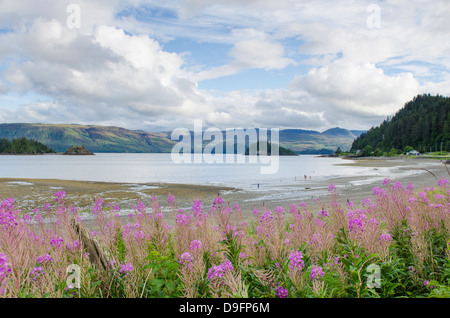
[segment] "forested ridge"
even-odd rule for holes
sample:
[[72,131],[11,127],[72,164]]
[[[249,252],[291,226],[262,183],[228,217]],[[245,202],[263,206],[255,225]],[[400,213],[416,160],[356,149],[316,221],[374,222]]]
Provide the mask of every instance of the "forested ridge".
[[388,153],[398,154],[414,148],[420,152],[450,151],[450,98],[437,95],[424,94],[416,96],[412,101],[410,101],[392,117],[388,117],[381,125],[372,128],[355,139],[350,150],[352,152],[361,151],[361,155],[382,155]]
[[2,138],[0,141],[0,154],[36,154],[51,153],[55,153],[55,151],[49,147],[37,141],[24,138],[19,138],[10,140],[6,138]]

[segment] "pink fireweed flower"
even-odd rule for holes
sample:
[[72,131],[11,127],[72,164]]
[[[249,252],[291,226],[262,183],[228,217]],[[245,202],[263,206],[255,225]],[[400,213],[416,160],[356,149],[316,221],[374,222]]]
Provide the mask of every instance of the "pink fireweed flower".
[[66,249],[67,248],[69,250],[76,249],[80,247],[81,242],[79,240],[75,240],[75,241],[67,243]]
[[314,266],[313,268],[312,266],[310,277],[311,281],[322,279],[325,274],[323,271],[321,266]]
[[55,198],[56,202],[60,202],[59,203],[64,201],[66,195],[65,191],[59,191],[55,193]]
[[213,206],[220,205],[224,203],[224,201],[222,197],[218,196],[214,199],[213,204]]
[[184,225],[189,224],[190,220],[190,216],[189,216],[185,214],[178,214],[176,217],[176,223],[182,225]]
[[9,201],[8,199],[5,199],[1,202],[0,207],[0,226],[3,225],[14,227],[18,225],[18,221],[16,219],[16,215],[17,213],[12,206],[13,201]]
[[275,208],[274,211],[275,212],[278,214],[284,214],[284,211],[282,206],[279,206]]
[[37,267],[32,268],[31,272],[30,272],[29,276],[32,280],[36,282],[36,281],[40,281],[45,274],[46,274],[41,266]]
[[40,255],[37,257],[37,261],[39,264],[43,264],[53,261],[53,260],[50,254],[46,253],[48,254]]
[[381,235],[379,239],[381,241],[392,241],[392,236],[388,233],[385,233],[381,234]]
[[438,185],[442,187],[449,185],[449,180],[447,179],[439,179],[438,181]]
[[190,244],[190,250],[198,250],[202,248],[202,242],[199,240],[193,240]]
[[140,212],[138,213],[142,213],[145,212],[146,208],[146,207],[142,201],[140,200],[138,200],[138,204],[137,205],[133,207],[135,211]]
[[297,252],[292,252],[289,257],[289,269],[292,270],[302,269],[305,267],[303,259],[303,255],[301,251],[295,251]]
[[207,275],[208,280],[211,280],[217,278],[222,278],[226,272],[227,272],[234,269],[233,268],[231,261],[227,260],[219,265],[209,268]]
[[423,199],[422,200],[422,202],[428,202],[428,199],[425,192],[421,192],[418,194],[419,198]]
[[280,298],[287,298],[288,296],[288,290],[285,288],[281,286],[279,286],[274,289],[275,293],[275,297]]
[[385,178],[383,182],[384,185],[390,185],[391,180],[389,178]]
[[131,263],[126,263],[128,264],[122,264],[120,267],[119,271],[120,273],[125,275],[126,276],[133,271],[134,268],[133,267]]
[[329,215],[328,211],[324,209],[323,208],[320,212],[319,210],[318,216],[321,217],[328,217]]
[[260,216],[260,221],[261,223],[266,222],[270,222],[273,218],[273,217],[270,211],[268,210],[267,209],[261,217]]
[[446,196],[439,194],[437,194],[433,196],[437,199],[444,199],[445,197]]
[[402,184],[398,181],[395,181],[394,188],[394,189],[399,190],[403,189],[402,188]]
[[8,259],[6,255],[2,253],[0,253],[0,284],[3,279],[4,279],[6,275],[12,271],[9,267]]
[[424,283],[425,286],[431,289],[435,288],[436,286],[432,284],[429,284],[431,283],[427,280],[425,280]]
[[184,266],[191,267],[193,261],[193,257],[187,252],[184,253],[180,255],[179,264],[183,265]]
[[175,197],[170,193],[169,192],[168,199],[168,203],[176,202],[175,201]]
[[92,214],[96,214],[102,211],[104,203],[104,202],[100,197],[95,203],[93,207],[92,208]]
[[252,212],[252,214],[256,217],[260,216],[259,215],[259,210],[256,208],[254,208]]
[[328,189],[330,192],[334,192],[336,190],[336,186],[334,184],[330,184],[332,185],[329,185]]
[[146,237],[145,233],[141,230],[137,231],[136,231],[135,235],[135,239],[136,241],[140,241],[140,240],[145,238]]
[[298,212],[296,204],[290,204],[290,212],[291,214],[296,213]]
[[52,238],[49,243],[55,248],[58,248],[63,246],[64,245],[64,241],[62,237],[60,236],[56,236]]
[[413,191],[414,189],[414,188],[413,184],[409,183],[408,182],[406,189],[409,191]]
[[332,264],[337,265],[339,264],[339,256],[336,256],[334,260],[334,263]]

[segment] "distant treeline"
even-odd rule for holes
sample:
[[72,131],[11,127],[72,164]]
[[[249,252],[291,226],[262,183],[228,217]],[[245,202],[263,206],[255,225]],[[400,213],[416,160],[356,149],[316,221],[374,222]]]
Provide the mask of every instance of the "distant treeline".
[[36,154],[51,153],[55,153],[55,151],[49,147],[37,141],[25,138],[21,138],[15,139],[10,140],[6,138],[2,138],[0,141],[0,154]]
[[359,150],[361,155],[370,156],[379,156],[388,154],[403,153],[407,150],[414,149],[420,152],[450,151],[450,97],[424,95],[417,95],[413,100],[409,102],[391,118],[388,117],[380,126],[373,127],[368,131],[360,135],[353,143],[350,152],[355,152]]

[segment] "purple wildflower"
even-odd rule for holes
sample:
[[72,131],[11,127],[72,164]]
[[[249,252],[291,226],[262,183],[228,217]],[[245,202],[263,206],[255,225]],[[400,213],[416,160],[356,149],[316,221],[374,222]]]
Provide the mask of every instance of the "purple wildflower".
[[45,274],[42,267],[40,266],[38,267],[34,267],[31,271],[29,275],[32,280],[35,281],[39,281]]
[[51,239],[50,238],[50,243],[54,248],[58,248],[62,246],[63,246],[64,242],[63,238],[60,236],[56,236]]
[[275,297],[282,298],[287,298],[288,294],[288,290],[282,287],[283,286],[279,286],[275,288]]
[[438,181],[438,185],[443,187],[447,185],[449,185],[449,180],[447,179],[439,179]]
[[322,211],[319,211],[318,215],[319,217],[323,216],[324,217],[328,217],[329,215],[328,211],[324,209],[320,210]]
[[55,193],[55,198],[56,202],[59,202],[60,203],[64,201],[66,193],[64,192],[66,191],[59,191]]
[[305,267],[303,259],[303,255],[301,251],[296,251],[298,252],[292,252],[289,257],[289,269],[292,270],[302,269]]
[[197,240],[193,240],[190,244],[190,250],[198,250],[202,248],[202,244],[201,241]]
[[176,223],[179,224],[188,224],[190,221],[190,217],[188,215],[184,214],[177,214],[176,219]]
[[318,280],[324,276],[326,274],[323,271],[321,266],[314,266],[311,270],[311,272],[310,277],[311,281],[316,280]]
[[50,254],[46,253],[48,254],[43,255],[39,255],[37,258],[37,262],[40,264],[48,263],[49,262],[53,261],[53,260]]
[[187,252],[186,252],[182,254],[181,253],[179,262],[181,265],[188,266],[190,267],[193,261],[193,257]]
[[0,282],[4,279],[6,275],[12,271],[9,267],[8,264],[8,259],[6,255],[2,253],[0,253]]
[[223,263],[219,264],[221,265],[214,266],[210,268],[209,269],[207,274],[208,280],[211,280],[215,278],[223,277],[225,273],[231,270],[233,270],[233,267],[231,261],[228,260]]
[[385,233],[381,234],[381,235],[379,239],[381,241],[390,241],[388,242],[392,241],[392,236],[388,233]]
[[119,270],[119,271],[121,274],[125,274],[125,276],[126,276],[133,271],[133,267],[131,263],[127,263],[129,264],[122,264]]

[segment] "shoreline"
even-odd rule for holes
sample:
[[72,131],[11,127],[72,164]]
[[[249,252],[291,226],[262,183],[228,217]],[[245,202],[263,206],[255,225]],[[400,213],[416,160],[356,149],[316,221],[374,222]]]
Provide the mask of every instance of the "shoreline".
[[[381,177],[361,175],[357,176],[340,176],[322,180],[297,180],[291,184],[285,184],[266,188],[262,185],[260,189],[250,190],[244,190],[237,188],[213,185],[201,185],[166,183],[130,183],[45,179],[19,178],[0,178],[0,199],[11,197],[15,198],[18,207],[22,211],[31,213],[36,207],[42,209],[45,203],[54,204],[54,192],[65,190],[66,194],[66,202],[78,208],[82,211],[90,211],[96,199],[101,198],[107,203],[117,204],[122,211],[132,210],[139,200],[149,207],[153,194],[157,199],[159,204],[164,210],[170,208],[167,199],[169,193],[175,196],[176,208],[190,209],[194,200],[200,199],[205,210],[209,209],[215,197],[219,194],[232,208],[237,202],[245,215],[250,215],[254,207],[260,208],[264,206],[271,209],[282,205],[286,212],[292,203],[306,202],[309,207],[313,209],[317,206],[315,199],[319,198],[322,203],[326,204],[328,200],[328,188],[329,184],[335,184],[341,201],[350,200],[359,205],[364,197],[372,197],[372,190],[374,186],[383,186]],[[393,174],[384,176],[393,181],[397,180],[403,184],[412,183],[416,189],[438,185],[435,176],[449,179],[449,175],[445,165],[434,160],[421,159],[369,160],[355,160],[351,158],[348,163],[340,163],[335,165],[344,165],[378,168],[393,168]],[[411,174],[406,173],[411,170]]]

